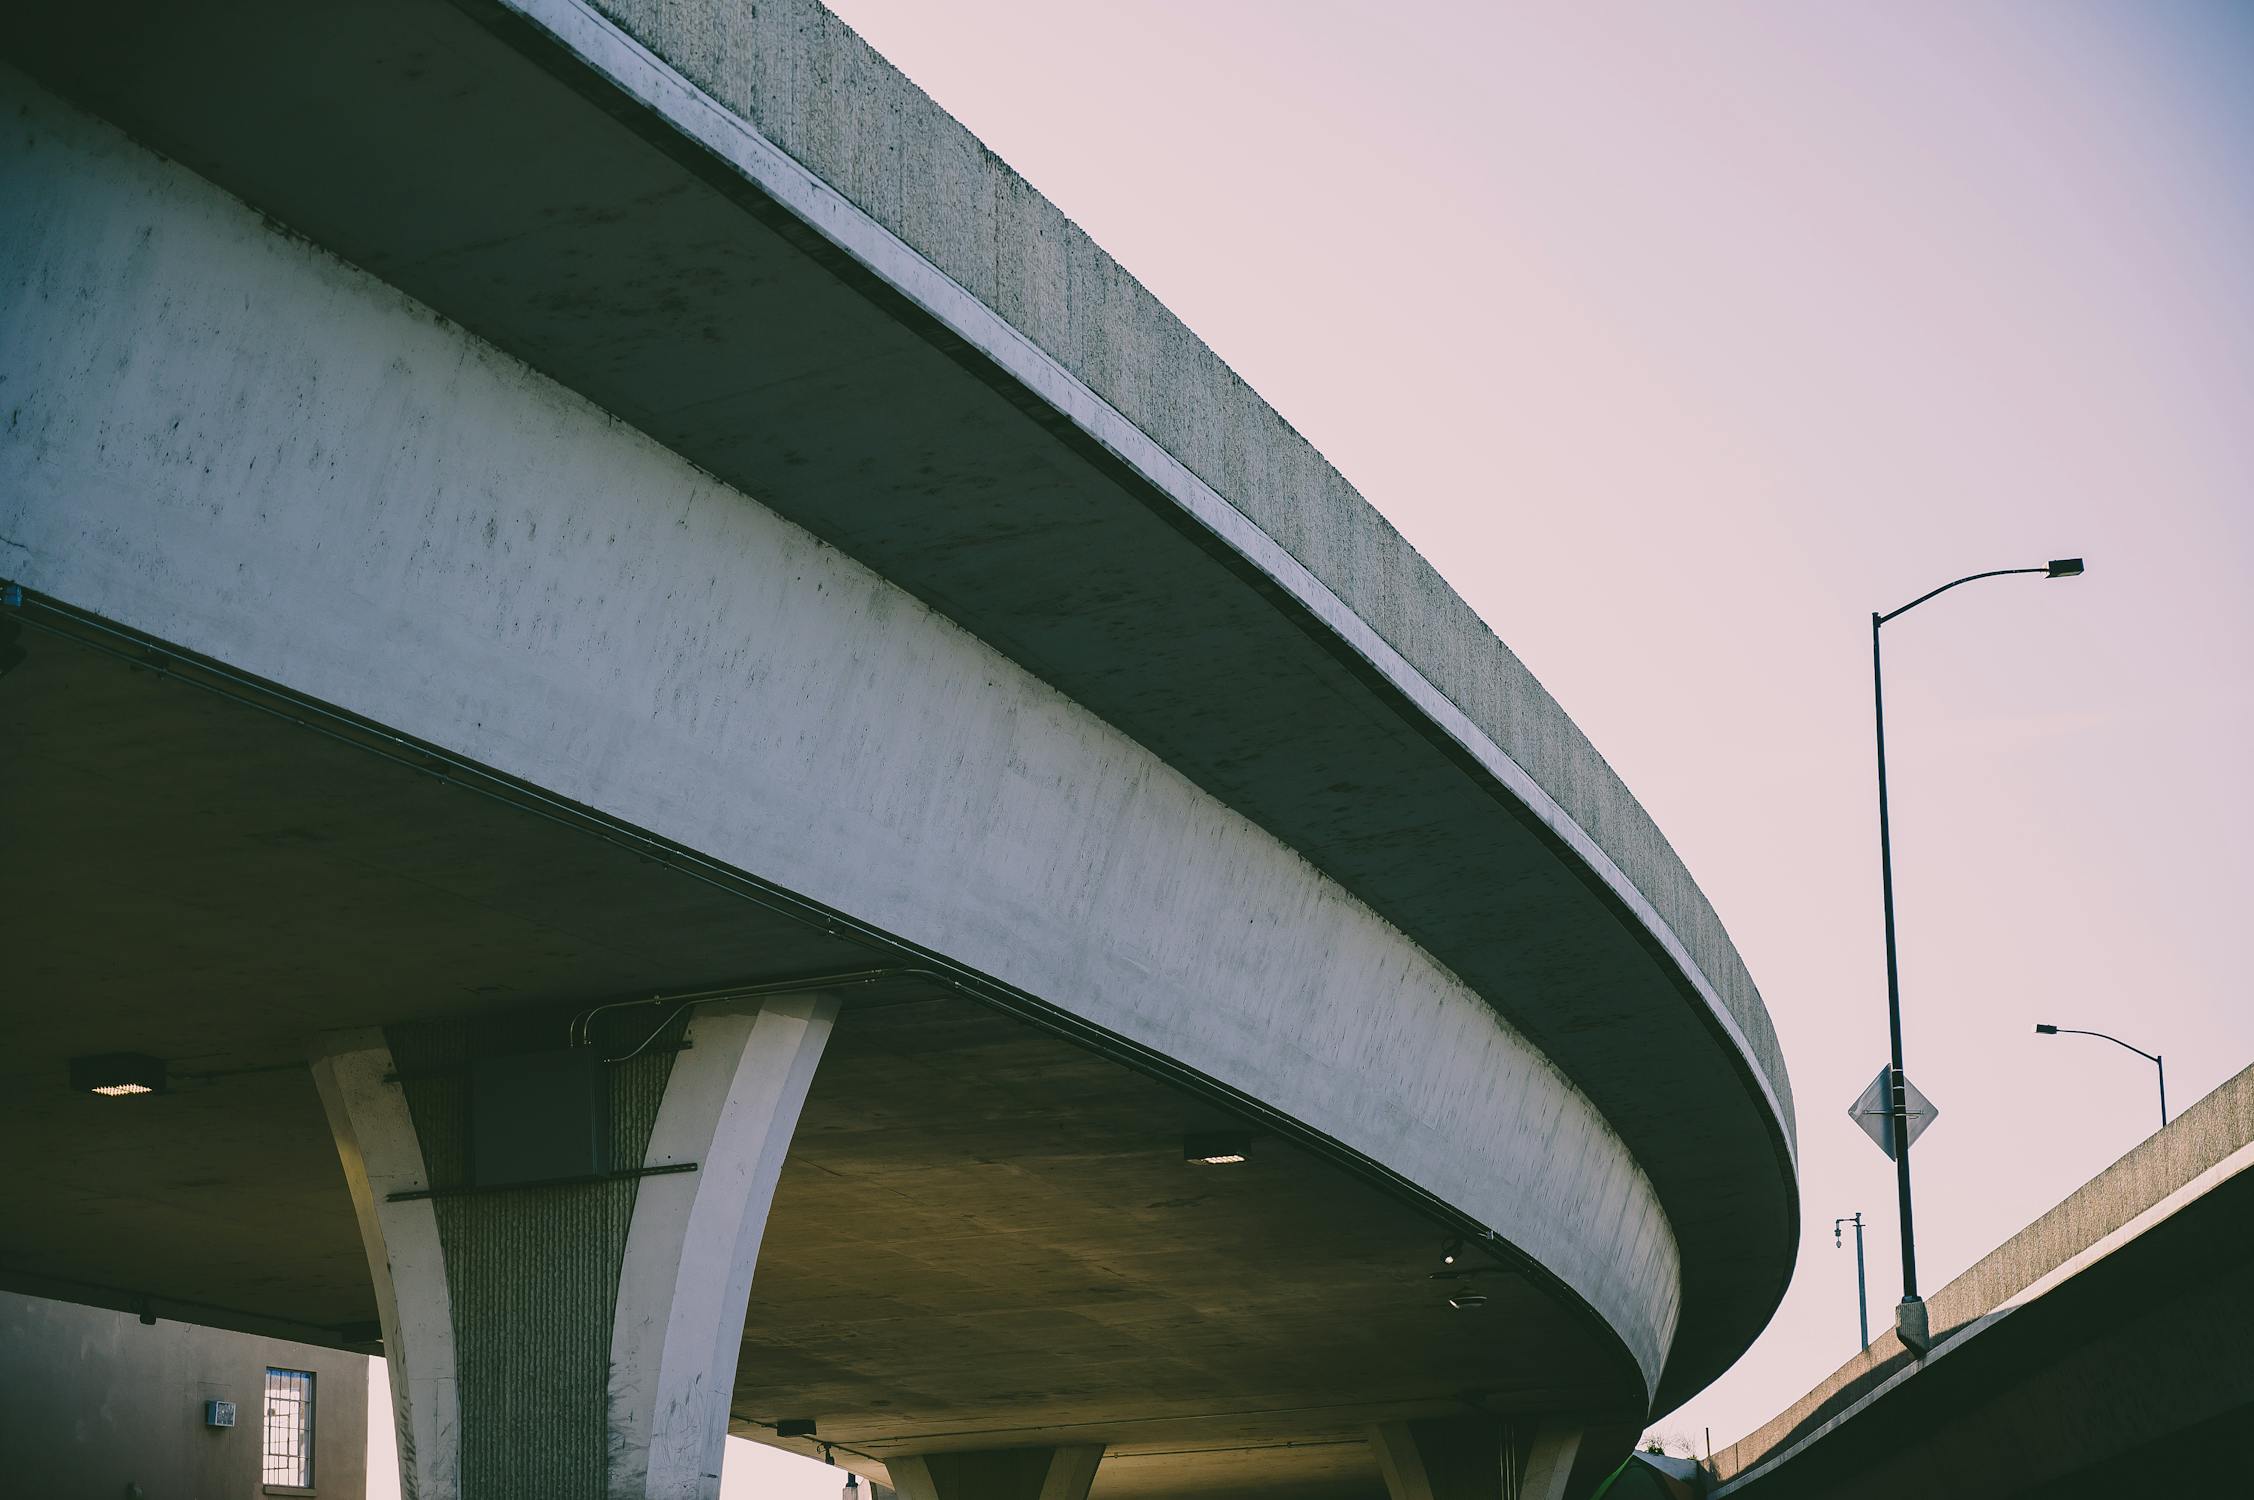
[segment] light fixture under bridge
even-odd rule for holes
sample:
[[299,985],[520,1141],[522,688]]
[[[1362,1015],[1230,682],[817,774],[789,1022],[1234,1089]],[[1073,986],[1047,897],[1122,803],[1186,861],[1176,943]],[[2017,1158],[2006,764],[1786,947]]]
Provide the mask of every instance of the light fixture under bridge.
[[72,1058],[68,1064],[70,1085],[74,1090],[112,1097],[162,1093],[166,1090],[167,1070],[164,1059],[138,1053],[109,1053]]

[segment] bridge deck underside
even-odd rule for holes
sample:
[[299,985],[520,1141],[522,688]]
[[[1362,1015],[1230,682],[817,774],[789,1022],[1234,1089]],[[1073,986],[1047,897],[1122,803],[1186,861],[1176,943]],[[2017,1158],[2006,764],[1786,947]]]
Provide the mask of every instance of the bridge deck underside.
[[[550,1006],[559,1017],[597,1000],[882,961],[878,955],[602,838],[64,637],[33,632],[0,714],[0,908],[10,912],[11,1044],[0,1085],[0,1122],[16,1162],[0,1217],[0,1281],[110,1301],[147,1295],[164,1316],[227,1324],[277,1320],[348,1345],[366,1339],[376,1314],[344,1184],[302,1057],[322,1029]],[[814,1416],[824,1438],[863,1455],[1064,1439],[1113,1445],[1099,1494],[1368,1496],[1378,1483],[1360,1433],[1370,1420],[1463,1408],[1603,1410],[1618,1404],[1617,1370],[1579,1322],[1509,1273],[1480,1278],[1489,1306],[1456,1312],[1434,1280],[1440,1232],[1335,1166],[1277,1141],[1259,1141],[1244,1166],[1200,1169],[1180,1160],[1183,1132],[1229,1123],[1210,1103],[947,991],[899,980],[853,997],[793,1144],[754,1287],[734,1407],[737,1432],[773,1441],[775,1420]],[[161,1054],[179,1076],[168,1096],[110,1101],[66,1089],[66,1059],[115,1049]]]

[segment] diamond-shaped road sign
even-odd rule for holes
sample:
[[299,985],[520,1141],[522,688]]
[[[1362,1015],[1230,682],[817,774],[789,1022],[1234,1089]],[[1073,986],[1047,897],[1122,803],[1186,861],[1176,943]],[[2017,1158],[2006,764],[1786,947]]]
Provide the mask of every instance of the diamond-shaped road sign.
[[[1882,1067],[1875,1079],[1850,1108],[1851,1117],[1889,1158],[1894,1157],[1890,1084],[1891,1068]],[[1939,1112],[1905,1077],[1903,1082],[1905,1099],[1906,1131],[1908,1142],[1913,1145]]]

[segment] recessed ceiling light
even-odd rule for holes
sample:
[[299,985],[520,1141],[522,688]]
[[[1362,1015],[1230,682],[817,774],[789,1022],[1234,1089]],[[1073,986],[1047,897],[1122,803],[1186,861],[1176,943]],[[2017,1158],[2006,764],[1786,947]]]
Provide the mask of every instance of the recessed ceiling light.
[[1208,1132],[1187,1134],[1184,1138],[1183,1155],[1186,1162],[1210,1165],[1239,1164],[1248,1160],[1250,1147],[1249,1134]]
[[1449,1297],[1448,1304],[1451,1308],[1466,1310],[1485,1306],[1490,1299],[1485,1294],[1468,1290],[1455,1293]]
[[166,1065],[163,1059],[142,1054],[112,1053],[73,1058],[68,1064],[70,1084],[73,1089],[109,1097],[162,1093],[166,1085]]

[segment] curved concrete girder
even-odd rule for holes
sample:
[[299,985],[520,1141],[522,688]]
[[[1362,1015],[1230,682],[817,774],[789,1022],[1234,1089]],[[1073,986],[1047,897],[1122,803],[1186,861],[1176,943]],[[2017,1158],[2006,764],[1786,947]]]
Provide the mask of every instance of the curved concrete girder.
[[[816,0],[781,0],[745,12],[724,0],[463,0],[471,9],[519,16],[580,88],[598,78],[648,115],[643,134],[677,133],[691,158],[708,153],[935,325],[934,343],[963,343],[1081,444],[1124,469],[1176,523],[1228,556],[1252,586],[1288,600],[1308,631],[1396,696],[1411,720],[1477,781],[1492,782],[1665,969],[1728,1073],[1748,1094],[1783,1191],[1736,1201],[1744,1182],[1703,1175],[1677,1121],[1641,1119],[1651,1097],[1673,1086],[1664,1069],[1612,1084],[1620,1037],[1582,1047],[1588,1019],[1544,996],[1529,1006],[1481,976],[1490,999],[1579,1076],[1663,1175],[1662,1192],[1694,1257],[1685,1273],[1701,1295],[1666,1376],[1663,1403],[1673,1404],[1719,1373],[1781,1300],[1798,1231],[1796,1123],[1781,1048],[1758,990],[1717,915],[1661,831],[1561,707],[1430,566],[1296,431],[1091,239]],[[1766,1254],[1746,1254],[1752,1229]],[[1372,839],[1366,825],[1341,842]],[[872,134],[894,149],[867,150]]]
[[24,438],[6,456],[6,515],[25,583],[429,740],[802,892],[1032,994],[1285,1113],[1499,1232],[1594,1311],[1654,1383],[1679,1310],[1677,1246],[1648,1179],[1589,1101],[1471,990],[1298,856],[1108,725],[893,588],[574,397],[357,272],[271,232],[232,200],[49,101],[24,97],[40,153],[11,168],[38,177],[28,264],[0,324],[25,356]]
[[[1054,354],[699,87],[672,60],[643,44],[627,24],[686,43],[677,48],[717,70],[711,51],[730,54],[730,21],[706,15],[685,23],[683,6],[650,7],[641,0],[497,0],[674,128],[725,161],[1090,436],[1334,635],[1469,756],[1580,862],[1675,969],[1746,1066],[1746,1077],[1780,1127],[1786,1156],[1795,1155],[1791,1105],[1772,1026],[1719,922],[1632,797],[1530,676],[1520,684],[1526,707],[1546,714],[1544,729],[1586,755],[1553,781],[1594,783],[1602,790],[1579,814],[1538,778],[1330,583]],[[805,0],[812,26],[835,20],[814,0]],[[1356,520],[1375,516],[1355,497]],[[704,33],[691,42],[680,34],[691,24]],[[1607,841],[1591,830],[1609,824],[1615,836]]]
[[[273,0],[231,0],[187,13],[142,0],[33,4],[7,45],[129,129],[483,334],[895,580],[1093,709],[1309,858],[1466,979],[1586,1087],[1650,1172],[1683,1245],[1684,1304],[1662,1404],[1704,1381],[1744,1343],[1781,1294],[1797,1210],[1788,1094],[1764,1009],[1718,921],[1656,828],[1541,686],[1335,471],[1100,249],[815,2],[604,4],[633,39],[583,5],[383,0],[317,18]],[[1564,975],[1491,938],[1502,910],[1519,931],[1571,931],[1583,962]],[[1608,871],[1486,754],[1496,745],[1615,867]],[[1433,708],[1457,706],[1491,746]]]

